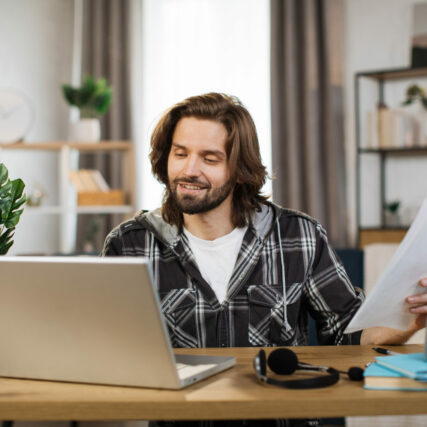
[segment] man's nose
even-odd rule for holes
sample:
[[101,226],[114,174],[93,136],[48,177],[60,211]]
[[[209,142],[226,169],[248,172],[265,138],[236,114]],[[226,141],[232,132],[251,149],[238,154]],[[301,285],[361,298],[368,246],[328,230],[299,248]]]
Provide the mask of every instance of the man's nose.
[[194,156],[189,156],[185,164],[183,172],[186,176],[196,176],[200,175],[200,163],[198,158]]

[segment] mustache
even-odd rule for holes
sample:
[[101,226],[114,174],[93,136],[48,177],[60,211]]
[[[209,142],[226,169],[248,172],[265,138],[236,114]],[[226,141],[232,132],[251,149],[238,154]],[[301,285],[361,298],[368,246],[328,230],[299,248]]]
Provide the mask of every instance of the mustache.
[[199,181],[195,178],[176,178],[172,181],[175,186],[179,184],[193,184],[201,186],[201,187],[209,189],[211,186],[210,184],[203,182]]

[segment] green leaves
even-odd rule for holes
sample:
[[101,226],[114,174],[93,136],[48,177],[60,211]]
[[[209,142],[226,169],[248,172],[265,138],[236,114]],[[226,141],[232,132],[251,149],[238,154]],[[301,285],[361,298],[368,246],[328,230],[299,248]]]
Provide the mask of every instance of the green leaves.
[[7,229],[4,233],[0,235],[0,255],[4,255],[8,252],[9,248],[13,245],[13,241],[11,240],[13,236],[14,228],[12,229]]
[[400,202],[399,200],[395,200],[387,203],[384,203],[384,209],[388,211],[393,214],[396,214],[400,206]]
[[419,100],[426,109],[427,109],[427,99],[424,88],[421,87],[417,85],[413,85],[409,86],[406,92],[406,100],[402,102],[402,106],[406,106],[411,104],[417,100]]
[[0,187],[7,181],[8,177],[8,171],[6,167],[1,162],[0,167]]
[[21,179],[12,180],[8,179],[8,171],[4,164],[0,162],[0,255],[5,255],[13,243],[12,238],[14,233],[13,233],[23,211],[22,207],[26,200],[26,196],[23,192],[25,185]]
[[92,76],[88,76],[83,80],[83,85],[79,88],[74,88],[68,85],[62,85],[62,90],[64,97],[69,104],[80,109],[82,118],[91,118],[97,115],[101,115],[106,113],[111,103],[113,94],[112,88],[108,85],[106,80],[102,78],[95,80]]

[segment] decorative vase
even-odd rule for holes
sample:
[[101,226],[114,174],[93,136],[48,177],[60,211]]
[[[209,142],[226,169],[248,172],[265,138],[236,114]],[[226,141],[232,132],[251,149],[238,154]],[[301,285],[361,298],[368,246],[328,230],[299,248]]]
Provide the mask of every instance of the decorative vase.
[[90,142],[95,143],[100,141],[101,131],[99,119],[95,118],[84,118],[70,124],[69,135],[69,141],[84,142]]
[[427,146],[427,110],[423,106],[420,101],[417,100],[411,104],[402,108],[403,111],[409,115],[413,119],[415,127],[414,130],[414,146]]

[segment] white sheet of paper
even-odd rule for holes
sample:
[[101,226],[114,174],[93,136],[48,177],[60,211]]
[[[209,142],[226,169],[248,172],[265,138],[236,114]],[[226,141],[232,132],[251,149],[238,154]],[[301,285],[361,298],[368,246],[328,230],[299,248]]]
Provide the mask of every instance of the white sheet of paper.
[[408,311],[409,305],[405,302],[405,298],[410,295],[427,292],[427,290],[418,284],[419,279],[427,276],[427,198],[426,198],[405,237],[371,292],[347,327],[345,332],[348,333],[375,326],[384,326],[402,330],[406,330],[415,317]]

